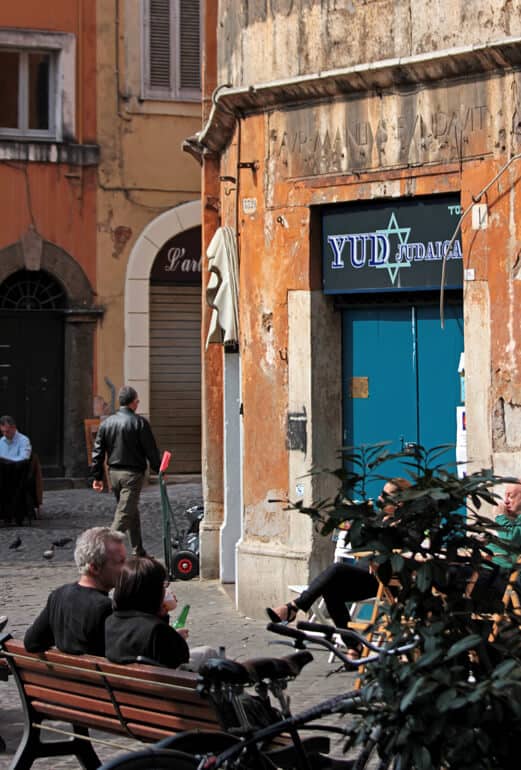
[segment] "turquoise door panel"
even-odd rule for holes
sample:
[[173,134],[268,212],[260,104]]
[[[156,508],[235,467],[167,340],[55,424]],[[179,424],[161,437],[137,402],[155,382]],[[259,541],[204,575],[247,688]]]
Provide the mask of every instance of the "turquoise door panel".
[[[389,441],[389,451],[400,451],[407,442],[418,443],[427,448],[456,442],[456,407],[460,402],[458,365],[463,346],[462,305],[447,305],[445,313],[445,328],[441,329],[438,309],[435,305],[395,306],[353,308],[343,311],[343,373],[344,447]],[[386,476],[404,475],[403,465],[397,461],[382,465],[381,473]],[[375,496],[382,484],[379,480],[368,487],[367,494]],[[455,450],[450,450],[443,459],[447,462],[455,461]]]
[[[446,305],[444,327],[441,328],[439,310],[436,306],[419,306],[415,309],[417,314],[418,344],[417,353],[419,385],[418,389],[419,443],[429,448],[443,443],[456,443],[456,408],[460,403],[460,388],[458,370],[461,352],[463,351],[463,327],[462,306],[458,305]],[[455,449],[452,449],[441,458],[443,462],[455,462]]]
[[[417,441],[417,422],[415,409],[402,410],[400,405],[416,400],[416,374],[414,358],[411,353],[411,316],[409,308],[348,310],[344,314],[344,336],[343,340],[345,381],[344,402],[344,443],[348,445],[368,444],[385,440],[393,442],[393,451],[399,451],[401,435],[410,441]],[[367,384],[367,394],[361,392]]]

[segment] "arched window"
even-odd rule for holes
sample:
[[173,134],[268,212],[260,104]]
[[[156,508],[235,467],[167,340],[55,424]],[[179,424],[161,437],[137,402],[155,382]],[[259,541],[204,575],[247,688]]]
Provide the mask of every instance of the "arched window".
[[0,310],[58,310],[66,307],[66,294],[62,286],[49,274],[44,271],[36,271],[20,270],[8,277],[0,286]]

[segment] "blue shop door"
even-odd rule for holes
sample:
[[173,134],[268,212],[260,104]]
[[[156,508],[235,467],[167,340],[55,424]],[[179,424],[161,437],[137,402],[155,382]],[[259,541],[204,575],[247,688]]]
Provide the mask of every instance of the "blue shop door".
[[[390,452],[400,451],[407,442],[417,443],[427,448],[442,444],[456,444],[456,406],[460,404],[459,360],[463,347],[463,321],[461,304],[450,304],[445,307],[445,329],[441,328],[438,308],[434,305],[380,306],[347,309],[343,313],[343,380],[344,446],[368,445],[386,441]],[[384,476],[404,475],[403,465],[398,461],[383,464],[381,472]],[[366,493],[373,498],[378,494],[382,482],[376,481],[368,486]],[[455,449],[451,449],[442,457],[445,463],[455,463]]]

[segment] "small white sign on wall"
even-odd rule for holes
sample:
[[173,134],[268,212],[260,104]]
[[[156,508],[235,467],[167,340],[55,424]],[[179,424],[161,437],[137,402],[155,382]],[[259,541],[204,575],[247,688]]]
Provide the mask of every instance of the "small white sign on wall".
[[255,214],[257,207],[257,198],[243,198],[242,203],[243,213],[249,215]]
[[[457,406],[456,409],[457,429],[456,440],[456,460],[458,463],[467,463],[467,442],[466,419],[466,406]],[[457,465],[457,474],[459,478],[463,478],[466,474],[466,466],[462,464]]]

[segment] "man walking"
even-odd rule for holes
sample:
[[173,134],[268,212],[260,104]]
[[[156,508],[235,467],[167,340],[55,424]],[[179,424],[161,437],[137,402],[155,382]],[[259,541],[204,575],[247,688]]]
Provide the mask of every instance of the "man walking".
[[106,619],[112,612],[112,603],[107,594],[115,585],[126,558],[126,550],[122,534],[105,527],[94,527],[85,531],[77,538],[74,557],[81,578],[75,583],[64,585],[51,592],[45,607],[25,634],[24,642],[27,649],[32,652],[42,652],[55,645],[63,652],[71,654],[90,654],[103,656],[105,652],[104,628]]
[[137,556],[146,555],[142,541],[140,517],[138,504],[148,460],[153,471],[159,472],[160,456],[150,425],[146,419],[136,414],[139,401],[137,392],[131,386],[123,386],[118,393],[120,409],[101,423],[93,449],[91,470],[94,480],[92,485],[94,490],[103,491],[103,465],[106,456],[109,469],[109,477],[117,502],[112,529],[128,533],[133,552]]

